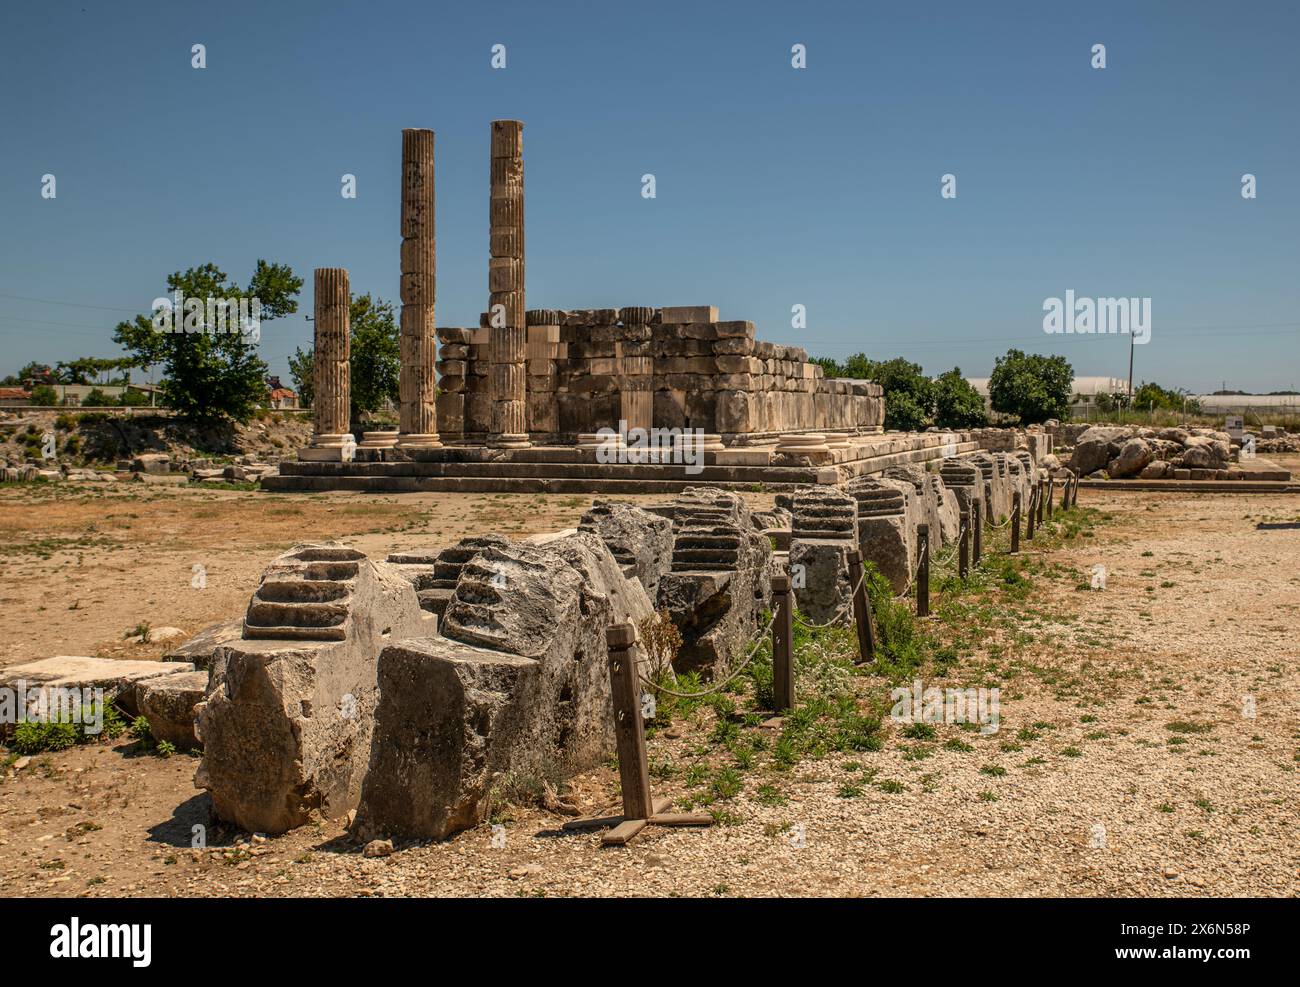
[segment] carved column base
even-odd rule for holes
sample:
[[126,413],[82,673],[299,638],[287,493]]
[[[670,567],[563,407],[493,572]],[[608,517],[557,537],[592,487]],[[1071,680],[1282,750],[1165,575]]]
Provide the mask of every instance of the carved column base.
[[519,449],[531,447],[531,442],[527,434],[490,434],[486,439],[485,444],[490,448]]
[[399,435],[397,431],[382,430],[384,431],[371,431],[363,432],[363,439],[358,445],[358,449],[391,449],[397,445]]
[[400,433],[397,438],[396,447],[400,449],[411,448],[440,448],[443,444],[438,433]]
[[314,436],[311,446],[298,450],[298,460],[304,462],[352,462],[357,445],[353,435],[349,433],[328,433]]

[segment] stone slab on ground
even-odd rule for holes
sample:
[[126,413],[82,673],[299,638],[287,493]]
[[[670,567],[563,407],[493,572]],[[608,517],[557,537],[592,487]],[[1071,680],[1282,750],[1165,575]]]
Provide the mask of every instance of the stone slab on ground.
[[28,690],[61,688],[104,689],[106,695],[116,694],[118,707],[131,716],[139,714],[136,704],[136,686],[143,681],[184,671],[193,672],[194,665],[186,663],[134,660],[61,655],[0,669],[0,687],[16,689],[23,683]]
[[210,666],[213,653],[217,647],[237,641],[242,637],[243,625],[243,618],[239,617],[211,625],[201,630],[180,644],[168,650],[163,657],[164,662],[189,662],[197,669],[206,669]]
[[143,681],[136,686],[136,704],[139,711],[148,721],[155,740],[169,742],[183,753],[200,746],[194,727],[196,705],[203,700],[209,680],[209,673],[205,670],[177,672]]

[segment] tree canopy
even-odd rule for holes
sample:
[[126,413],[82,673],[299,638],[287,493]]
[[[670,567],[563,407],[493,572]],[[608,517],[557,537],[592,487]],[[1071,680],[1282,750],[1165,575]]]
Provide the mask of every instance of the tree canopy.
[[1005,356],[997,358],[988,387],[993,410],[1018,417],[1021,424],[1041,423],[1049,419],[1061,419],[1068,417],[1073,379],[1073,368],[1063,356],[1046,356],[1010,349]]
[[[265,396],[266,364],[257,353],[261,326],[222,325],[212,306],[201,305],[197,313],[185,312],[185,331],[169,331],[156,325],[153,315],[141,315],[117,325],[113,338],[130,353],[133,366],[163,365],[163,376],[160,385],[164,402],[184,417],[199,420],[248,420]],[[259,301],[261,323],[297,312],[297,296],[304,282],[288,267],[259,259],[247,285],[241,288],[212,262],[167,277],[168,292],[180,291],[185,298],[233,303],[236,312],[240,298]],[[175,330],[181,330],[182,312],[175,312]]]
[[[382,409],[386,402],[397,403],[399,399],[400,357],[400,332],[393,304],[366,293],[351,299],[349,317],[351,418],[356,423]],[[289,358],[290,371],[301,406],[309,406],[314,398],[314,344],[306,349],[298,348]]]
[[842,364],[830,358],[816,358],[813,362],[822,366],[827,377],[844,377],[871,380],[881,385],[884,391],[885,407],[884,427],[891,430],[912,431],[922,430],[931,424],[944,428],[975,428],[986,423],[983,399],[964,379],[958,367],[933,380],[925,375],[921,366],[901,358],[875,362],[860,352],[849,357]]

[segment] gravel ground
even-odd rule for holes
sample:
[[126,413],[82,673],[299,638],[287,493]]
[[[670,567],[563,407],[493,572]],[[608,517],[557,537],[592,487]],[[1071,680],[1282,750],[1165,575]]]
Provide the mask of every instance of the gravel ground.
[[[1038,577],[1016,620],[1034,638],[1014,654],[985,648],[964,662],[963,671],[1002,686],[1000,731],[992,737],[942,724],[923,760],[906,758],[915,747],[891,728],[883,750],[804,762],[781,774],[746,774],[744,792],[712,807],[727,810],[731,823],[706,829],[648,829],[630,848],[601,849],[598,834],[559,835],[564,816],[519,809],[504,825],[505,846],[486,825],[442,843],[401,848],[389,857],[368,860],[329,823],[234,848],[189,850],[191,825],[206,821],[207,799],[190,788],[194,760],[127,757],[103,745],[39,758],[6,783],[0,811],[0,872],[10,893],[49,895],[490,895],[951,896],[1295,896],[1300,889],[1300,850],[1296,838],[1300,724],[1296,665],[1300,603],[1300,501],[1295,497],[1084,493],[1080,503],[1111,515],[1093,534],[1043,556],[1056,578]],[[569,796],[586,814],[616,805],[615,775],[606,767],[576,780]],[[651,758],[686,759],[706,723],[661,733],[650,742]],[[103,791],[97,764],[111,761],[131,768]],[[684,795],[681,779],[652,782],[657,794]],[[765,805],[757,786],[773,781],[784,802]],[[1097,564],[1107,569],[1105,590],[1086,588]],[[948,740],[963,740],[972,750],[947,749]]]

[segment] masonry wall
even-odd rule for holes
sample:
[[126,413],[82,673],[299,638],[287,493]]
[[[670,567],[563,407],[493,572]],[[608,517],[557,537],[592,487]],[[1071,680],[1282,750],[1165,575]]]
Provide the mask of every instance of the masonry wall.
[[[756,340],[753,322],[718,320],[715,308],[630,308],[573,311],[531,310],[527,312],[527,412],[530,437],[537,442],[573,442],[579,434],[617,427],[621,419],[632,427],[695,428],[722,435],[727,444],[742,444],[776,434],[801,430],[880,429],[884,415],[882,389],[872,381],[825,379],[821,367],[808,361],[805,349]],[[443,436],[478,442],[490,428],[487,314],[480,329],[440,328],[438,423]]]

